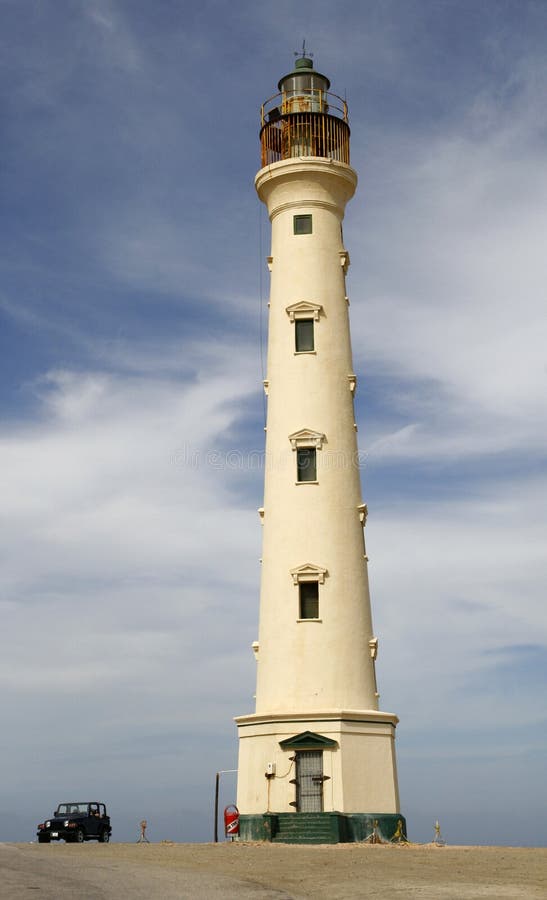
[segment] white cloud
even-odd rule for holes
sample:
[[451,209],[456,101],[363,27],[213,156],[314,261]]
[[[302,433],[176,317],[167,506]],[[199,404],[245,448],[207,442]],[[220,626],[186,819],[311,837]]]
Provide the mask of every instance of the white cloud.
[[[394,407],[415,417],[411,426],[383,436],[373,449],[391,455],[446,458],[506,451],[541,452],[546,444],[547,359],[545,338],[547,328],[545,235],[547,231],[547,182],[543,146],[537,146],[537,121],[528,115],[532,99],[539,100],[537,83],[531,99],[527,81],[508,105],[499,110],[491,97],[488,126],[478,133],[473,129],[478,110],[472,108],[468,121],[454,123],[448,133],[414,135],[412,146],[405,144],[402,158],[395,147],[383,171],[384,186],[357,213],[357,228],[349,239],[359,271],[351,284],[352,296],[361,302],[352,305],[354,343],[359,368],[390,376],[406,385],[391,395]],[[390,165],[398,172],[395,183],[388,182]],[[423,384],[438,386],[428,392],[423,406]],[[481,97],[481,122],[487,98]],[[362,225],[363,239],[355,239]]]
[[[517,646],[547,647],[547,620],[544,605],[546,527],[544,511],[547,483],[543,476],[532,479],[508,479],[489,488],[478,485],[474,493],[455,500],[437,500],[430,496],[372,511],[367,529],[367,547],[370,555],[373,608],[382,646],[383,684],[399,713],[402,709],[409,730],[418,730],[434,720],[469,729],[479,722],[483,726],[502,721],[507,702],[506,688],[496,687],[495,664],[506,649]],[[542,681],[519,690],[518,703],[512,714],[515,723],[532,723],[542,716]],[[507,678],[515,664],[509,657],[504,664]]]
[[[168,612],[179,584],[180,618],[212,603],[211,597],[204,603],[203,592],[214,597],[223,582],[226,591],[248,588],[256,577],[252,561],[258,554],[258,529],[252,512],[242,512],[230,502],[223,468],[208,466],[208,452],[218,447],[218,437],[233,420],[236,398],[249,392],[248,373],[241,369],[229,379],[222,370],[186,384],[180,380],[150,380],[97,373],[51,372],[43,388],[43,416],[34,426],[6,428],[0,445],[3,503],[3,545],[2,598],[19,629],[41,634],[85,633],[87,619],[102,633],[112,625],[117,640],[141,616],[139,600],[149,592],[158,617]],[[56,671],[56,658],[46,645],[33,666],[28,659],[23,680],[42,679],[47,659]],[[8,646],[2,661],[6,671],[13,671],[11,651],[18,654],[15,643]],[[109,603],[120,604],[124,614],[114,623],[108,613]],[[157,639],[143,630],[139,639],[144,646]],[[136,610],[126,619],[129,605]],[[247,551],[255,543],[255,554]]]

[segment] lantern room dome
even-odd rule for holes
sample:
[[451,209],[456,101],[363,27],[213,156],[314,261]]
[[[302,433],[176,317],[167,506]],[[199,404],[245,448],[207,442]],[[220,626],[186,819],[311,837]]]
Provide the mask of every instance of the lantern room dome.
[[281,78],[278,84],[278,90],[284,92],[290,92],[302,90],[315,90],[328,91],[330,84],[330,80],[325,76],[313,69],[313,62],[311,58],[304,56],[295,60],[295,67],[293,71]]

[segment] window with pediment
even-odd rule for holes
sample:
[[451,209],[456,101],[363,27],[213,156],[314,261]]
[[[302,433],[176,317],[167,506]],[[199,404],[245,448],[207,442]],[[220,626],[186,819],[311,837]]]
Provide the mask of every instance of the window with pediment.
[[298,621],[311,620],[320,621],[320,617],[319,613],[320,609],[319,604],[320,585],[324,584],[325,576],[328,574],[326,568],[308,563],[291,570],[294,585],[298,588]]
[[314,353],[316,348],[315,331],[315,326],[319,319],[322,312],[322,305],[307,301],[300,301],[287,307],[286,311],[292,324],[294,324],[294,339],[295,353]]
[[292,448],[296,453],[296,484],[310,483],[317,484],[317,450],[320,450],[325,439],[325,435],[310,429],[303,429],[290,435],[289,438]]

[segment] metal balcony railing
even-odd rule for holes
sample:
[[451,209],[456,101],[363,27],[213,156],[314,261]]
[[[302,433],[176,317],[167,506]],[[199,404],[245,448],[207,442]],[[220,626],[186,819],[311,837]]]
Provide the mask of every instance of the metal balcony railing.
[[320,90],[300,90],[296,92],[276,94],[261,106],[261,152],[262,167],[281,160],[297,157],[316,156],[332,159],[349,164],[349,131],[347,103],[336,95]]

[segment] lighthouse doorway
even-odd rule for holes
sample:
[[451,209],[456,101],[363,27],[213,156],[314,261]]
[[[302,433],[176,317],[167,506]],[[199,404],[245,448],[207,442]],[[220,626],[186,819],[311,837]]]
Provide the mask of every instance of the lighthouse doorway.
[[296,754],[297,812],[321,812],[323,808],[323,751],[300,751]]

